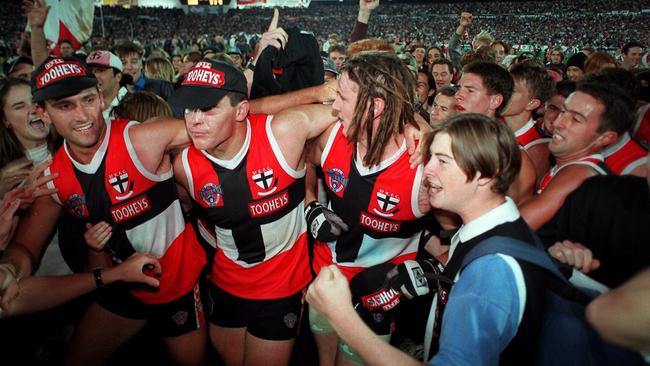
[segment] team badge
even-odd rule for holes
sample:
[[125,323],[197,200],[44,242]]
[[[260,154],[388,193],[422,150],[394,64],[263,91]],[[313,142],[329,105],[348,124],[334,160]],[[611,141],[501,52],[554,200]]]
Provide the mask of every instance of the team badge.
[[118,200],[124,200],[128,198],[133,195],[133,188],[134,182],[129,180],[129,174],[125,171],[121,171],[117,173],[109,174],[108,180],[113,189],[120,194],[114,197]]
[[335,168],[330,168],[326,173],[326,178],[328,186],[334,193],[338,193],[342,191],[347,186],[348,180],[345,176],[342,170]]
[[209,182],[202,187],[199,192],[199,197],[207,206],[211,207],[215,207],[219,205],[223,192],[220,184],[219,187],[213,183]]
[[379,190],[376,194],[376,201],[379,208],[373,208],[374,213],[381,216],[386,217],[391,217],[400,210],[397,206],[399,204],[400,200],[399,196],[390,193],[383,190]]
[[292,329],[296,326],[297,320],[297,315],[294,313],[289,313],[285,315],[283,319],[285,324],[288,327],[286,328]]
[[178,312],[172,316],[172,320],[178,325],[182,325],[186,323],[188,318],[188,312],[186,311],[180,311]]
[[273,193],[277,188],[277,179],[275,179],[273,169],[268,168],[266,169],[258,170],[254,171],[251,177],[255,184],[263,190],[257,193],[262,196],[266,196]]
[[77,194],[71,194],[66,200],[64,204],[67,209],[74,215],[79,218],[84,218],[88,216],[88,211],[85,198],[84,196]]

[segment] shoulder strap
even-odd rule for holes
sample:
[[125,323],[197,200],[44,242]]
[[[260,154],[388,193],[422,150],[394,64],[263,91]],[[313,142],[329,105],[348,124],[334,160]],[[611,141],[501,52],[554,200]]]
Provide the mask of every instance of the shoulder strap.
[[560,296],[568,300],[574,301],[584,305],[588,304],[592,300],[592,296],[588,295],[581,291],[569,282],[567,278],[561,273],[548,254],[542,249],[540,240],[534,235],[536,245],[534,246],[520,240],[503,236],[493,236],[479,243],[466,254],[462,261],[461,270],[470,263],[478,258],[486,255],[499,253],[511,256],[515,258],[532,264],[545,270],[548,289]]

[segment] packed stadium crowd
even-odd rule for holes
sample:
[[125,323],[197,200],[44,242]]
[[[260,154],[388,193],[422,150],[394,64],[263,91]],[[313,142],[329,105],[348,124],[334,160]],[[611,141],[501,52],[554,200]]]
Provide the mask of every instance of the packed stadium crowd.
[[[179,9],[102,7],[96,9],[93,33],[86,39],[47,40],[46,21],[53,13],[44,0],[25,0],[4,5],[0,97],[0,358],[30,365],[114,365],[147,363],[170,365],[632,365],[650,364],[650,102],[649,1],[459,2],[409,5],[363,0],[354,5],[311,5],[308,9],[237,9],[222,15],[186,13]],[[72,24],[60,26],[81,39]]]

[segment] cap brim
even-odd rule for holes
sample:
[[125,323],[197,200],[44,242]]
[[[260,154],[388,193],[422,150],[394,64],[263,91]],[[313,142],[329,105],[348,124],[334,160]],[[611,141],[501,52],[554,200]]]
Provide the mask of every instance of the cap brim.
[[168,100],[168,103],[174,108],[178,110],[189,109],[204,109],[215,106],[229,91],[221,89],[217,89],[209,87],[195,86],[185,85],[175,90]]
[[93,77],[76,77],[69,80],[64,80],[52,85],[33,92],[33,99],[35,102],[39,102],[52,99],[58,99],[77,94],[81,91],[94,86],[98,85],[98,80]]

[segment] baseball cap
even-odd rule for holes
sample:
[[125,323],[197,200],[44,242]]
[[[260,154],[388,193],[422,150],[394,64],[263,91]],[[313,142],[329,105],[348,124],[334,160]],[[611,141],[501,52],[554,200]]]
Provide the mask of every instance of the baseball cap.
[[229,47],[226,52],[228,54],[236,54],[241,55],[241,50],[237,47]]
[[116,69],[121,72],[123,71],[123,65],[120,59],[114,54],[108,51],[102,50],[91,52],[86,59],[87,66],[97,66],[106,68],[110,67]]
[[580,68],[582,70],[584,70],[584,64],[587,58],[587,56],[582,52],[578,52],[569,58],[567,62],[567,68],[572,66]]
[[181,85],[170,97],[168,101],[175,108],[179,110],[186,109],[203,109],[211,107],[215,105],[229,92],[235,92],[247,95],[247,84],[246,79],[243,73],[235,67],[225,62],[206,59],[195,64],[186,76]]
[[76,58],[66,57],[54,57],[41,64],[32,74],[31,80],[33,100],[38,102],[50,99],[57,99],[72,95],[90,87],[97,85],[97,80],[82,61]]
[[323,57],[322,60],[323,58],[324,71],[328,71],[333,73],[336,75],[340,74],[339,73],[334,63],[331,59],[327,57]]
[[26,56],[15,56],[7,59],[3,64],[3,71],[6,76],[13,72],[16,66],[21,63],[26,63],[32,65],[33,65],[33,62],[31,58]]

